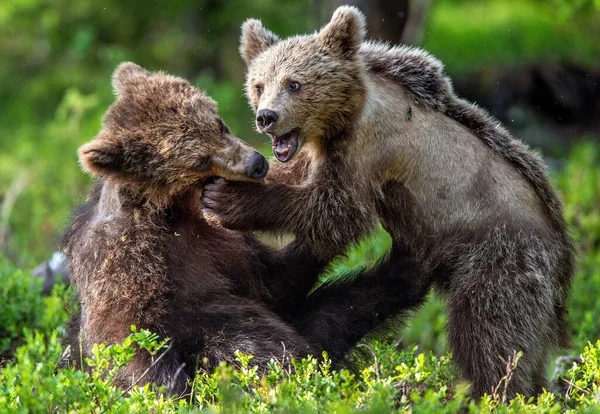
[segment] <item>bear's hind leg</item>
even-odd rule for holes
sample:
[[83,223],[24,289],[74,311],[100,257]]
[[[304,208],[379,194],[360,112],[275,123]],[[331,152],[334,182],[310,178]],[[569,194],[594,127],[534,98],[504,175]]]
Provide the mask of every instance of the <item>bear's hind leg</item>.
[[259,366],[259,371],[264,372],[270,360],[274,359],[283,364],[288,364],[291,358],[301,359],[310,354],[316,357],[320,357],[302,336],[291,326],[286,323],[275,313],[266,308],[263,304],[245,298],[235,297],[218,298],[220,303],[206,304],[195,316],[200,330],[204,332],[202,357],[206,357],[209,370],[217,366],[219,362],[224,361],[234,365],[239,365],[234,352],[239,351],[244,354],[253,356],[250,364]]
[[423,303],[431,285],[421,272],[420,267],[413,257],[407,251],[395,249],[389,257],[374,268],[351,275],[347,275],[344,279],[352,277],[352,280],[319,287],[307,298],[303,311],[293,323],[299,331],[315,348],[327,350],[331,361],[340,362],[351,348],[366,335],[384,325],[384,321],[391,317],[404,317]]
[[[472,382],[472,394],[476,399],[486,393],[496,392],[510,399],[518,393],[529,397],[538,393],[545,382],[543,371],[550,351],[556,344],[556,333],[552,329],[556,325],[553,301],[553,290],[552,285],[541,272],[531,268],[515,268],[516,261],[514,252],[492,257],[481,255],[479,261],[473,256],[453,278],[448,299],[449,318],[448,323],[448,336],[454,359],[467,379]],[[515,352],[524,352],[511,374],[506,390],[503,378],[508,374],[507,367]]]

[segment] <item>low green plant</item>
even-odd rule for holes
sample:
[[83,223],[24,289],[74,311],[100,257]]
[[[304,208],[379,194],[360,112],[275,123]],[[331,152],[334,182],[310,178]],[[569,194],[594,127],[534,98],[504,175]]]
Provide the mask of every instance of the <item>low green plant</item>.
[[293,360],[283,364],[273,358],[264,376],[259,376],[250,356],[237,353],[238,369],[222,363],[213,373],[200,371],[190,383],[189,393],[182,396],[165,396],[163,387],[146,384],[123,390],[117,388],[110,382],[120,368],[130,360],[139,348],[147,349],[156,356],[165,351],[166,341],[147,331],[135,331],[121,344],[95,347],[92,357],[86,360],[90,368],[87,372],[60,368],[62,349],[57,331],[47,335],[29,331],[25,332],[25,343],[16,351],[15,356],[0,372],[0,412],[113,412],[117,413],[154,412],[189,412],[193,411],[251,413],[290,412],[334,412],[345,413],[358,412],[385,413],[393,411],[434,412],[455,412],[460,409],[472,412],[565,412],[590,412],[600,410],[600,342],[586,346],[582,353],[580,363],[574,363],[563,378],[567,385],[562,395],[546,392],[535,398],[518,397],[507,403],[502,393],[492,393],[478,402],[468,399],[468,386],[461,382],[448,356],[436,357],[428,353],[420,353],[417,348],[401,352],[392,344],[375,341],[368,346],[370,358],[362,368],[354,372],[345,369],[333,370],[326,354],[320,359],[311,357],[298,361]]
[[35,330],[41,333],[48,335],[61,326],[66,322],[67,312],[65,307],[67,294],[63,286],[59,284],[55,288],[52,295],[45,297],[41,296],[42,290],[41,281],[33,278],[26,272],[13,268],[0,255],[0,357],[9,356],[16,347],[22,343],[24,336],[24,330]]
[[0,373],[0,412],[115,412],[120,413],[157,411],[156,412],[174,411],[175,401],[165,397],[161,390],[150,384],[133,387],[126,391],[117,388],[111,382],[118,370],[132,358],[136,351],[134,345],[155,353],[164,348],[166,342],[160,341],[156,335],[144,330],[135,331],[121,344],[107,346],[101,345],[94,346],[93,356],[86,361],[91,370],[85,372],[73,369],[64,369],[60,367],[63,350],[60,344],[58,330],[47,336],[39,332],[25,331],[25,344],[18,348],[14,357]]

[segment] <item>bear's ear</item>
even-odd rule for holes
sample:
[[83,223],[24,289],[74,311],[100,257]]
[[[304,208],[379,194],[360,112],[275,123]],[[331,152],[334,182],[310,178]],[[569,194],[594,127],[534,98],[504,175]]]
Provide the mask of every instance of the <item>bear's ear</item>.
[[366,33],[365,17],[356,7],[350,6],[340,6],[335,11],[330,22],[318,32],[318,37],[321,43],[330,50],[341,56],[354,56],[365,39]]
[[264,27],[259,19],[248,19],[243,23],[239,51],[247,67],[261,53],[279,41],[279,37]]
[[143,77],[148,77],[152,76],[152,73],[138,65],[134,63],[130,62],[124,62],[119,65],[115,70],[112,77],[112,85],[115,92],[118,96],[126,90],[128,86],[134,78]]
[[116,142],[103,138],[102,132],[96,139],[80,147],[78,151],[79,159],[83,169],[92,175],[97,176],[104,176],[116,173],[122,170],[124,158],[123,153],[123,147]]

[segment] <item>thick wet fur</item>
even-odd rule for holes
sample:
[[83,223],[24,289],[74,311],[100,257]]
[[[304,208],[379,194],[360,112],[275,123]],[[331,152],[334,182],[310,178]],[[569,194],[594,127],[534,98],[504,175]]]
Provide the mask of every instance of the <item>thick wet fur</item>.
[[565,307],[575,267],[575,253],[563,215],[562,203],[548,180],[542,160],[480,108],[456,97],[439,61],[422,50],[365,41],[364,17],[355,7],[340,7],[326,26],[315,34],[280,39],[252,18],[243,25],[240,51],[248,67],[246,91],[253,110],[272,110],[277,121],[256,127],[276,139],[298,129],[298,147],[294,156],[284,153],[285,163],[273,165],[264,183],[219,183],[205,187],[204,199],[209,219],[231,229],[257,229],[292,233],[306,242],[314,254],[324,260],[340,252],[371,230],[380,219],[397,247],[408,246],[426,272],[426,281],[433,281],[446,298],[449,316],[448,335],[454,357],[466,378],[472,382],[472,394],[477,397],[491,391],[505,374],[506,361],[516,351],[524,352],[506,394],[536,395],[546,385],[545,369],[551,350],[568,344]]
[[[418,266],[408,255],[401,253],[353,282],[339,287],[325,286],[306,299],[326,263],[297,241],[279,251],[272,251],[247,234],[210,226],[201,215],[201,183],[216,175],[235,180],[256,180],[267,171],[266,163],[256,151],[232,135],[217,115],[215,103],[185,80],[161,73],[151,73],[132,63],[124,63],[116,69],[112,81],[118,98],[104,117],[102,129],[95,139],[81,147],[79,154],[83,168],[98,178],[86,204],[75,214],[65,240],[72,282],[78,294],[80,311],[69,324],[66,341],[71,347],[70,363],[78,365],[83,358],[90,357],[94,343],[112,344],[121,342],[130,332],[131,324],[172,339],[172,345],[162,359],[153,362],[148,353],[139,350],[131,362],[119,372],[115,382],[123,388],[151,381],[166,386],[170,392],[183,393],[197,367],[210,370],[222,360],[235,364],[234,350],[254,355],[252,362],[263,370],[273,356],[283,362],[291,357],[318,356],[326,349],[335,361],[341,361],[351,347],[385,318],[417,306],[428,288],[414,283]],[[347,312],[346,300],[369,301],[385,284],[406,286],[406,297],[398,295],[391,298],[387,313],[361,306],[353,313]],[[323,335],[330,323],[335,323],[335,340],[324,340]]]

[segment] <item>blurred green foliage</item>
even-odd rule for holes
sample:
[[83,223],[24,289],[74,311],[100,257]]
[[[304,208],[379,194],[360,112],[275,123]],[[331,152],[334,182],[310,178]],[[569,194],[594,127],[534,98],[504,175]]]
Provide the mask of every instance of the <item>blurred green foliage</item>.
[[487,67],[519,65],[536,62],[553,63],[566,61],[597,69],[600,64],[600,20],[598,11],[590,4],[576,4],[570,0],[539,1],[499,0],[494,1],[452,0],[439,0],[435,8],[433,7],[424,40],[424,47],[444,62],[449,73],[455,75]]
[[[566,202],[566,214],[580,249],[580,264],[569,305],[574,353],[584,352],[583,364],[574,366],[567,375],[570,391],[561,397],[546,393],[534,401],[515,400],[510,406],[500,404],[501,396],[491,397],[477,406],[466,400],[464,389],[449,364],[444,336],[445,316],[443,299],[433,294],[423,309],[408,321],[407,328],[385,340],[366,343],[376,360],[369,361],[360,373],[331,372],[327,366],[311,360],[299,362],[295,376],[274,364],[268,378],[259,381],[248,367],[238,371],[224,367],[213,375],[199,374],[194,383],[195,391],[188,400],[167,400],[150,387],[141,387],[126,398],[99,374],[57,370],[62,350],[59,341],[69,305],[66,290],[59,286],[51,296],[42,299],[40,283],[28,277],[28,267],[49,257],[75,205],[85,197],[90,183],[77,164],[76,148],[97,134],[102,114],[113,100],[109,77],[117,63],[129,59],[152,70],[163,70],[189,78],[218,101],[220,112],[234,133],[265,150],[266,139],[255,133],[243,90],[244,67],[237,53],[240,23],[247,17],[260,17],[269,28],[282,36],[313,31],[326,21],[317,0],[229,0],[151,0],[143,1],[15,0],[0,2],[0,240],[0,411],[90,411],[107,412],[190,411],[193,406],[221,412],[318,411],[352,412],[358,409],[375,412],[389,412],[392,407],[424,412],[454,412],[458,407],[486,411],[560,412],[574,408],[581,412],[598,411],[597,399],[600,382],[600,344],[584,346],[599,339],[600,291],[600,148],[588,136],[572,149],[564,169],[553,177]],[[443,60],[449,73],[458,76],[483,68],[565,60],[597,69],[600,65],[600,2],[596,0],[436,0],[427,21],[423,46]],[[348,257],[333,264],[324,278],[336,278],[350,268],[377,261],[389,248],[389,236],[380,230],[350,251]],[[130,342],[150,343],[156,338],[137,334],[123,347],[97,349],[97,368],[131,357]]]
[[[243,93],[244,66],[238,54],[239,25],[248,17],[259,17],[273,31],[283,36],[315,30],[329,18],[322,15],[320,3],[312,0],[232,0],[228,1],[200,0],[158,0],[124,2],[115,0],[92,2],[81,0],[12,0],[0,3],[0,179],[0,195],[6,192],[16,183],[26,183],[13,206],[0,217],[0,225],[10,229],[8,237],[0,242],[3,252],[14,262],[29,265],[45,258],[57,242],[74,205],[84,197],[89,182],[77,165],[76,148],[93,137],[99,128],[101,116],[113,98],[109,79],[114,67],[123,60],[131,60],[152,70],[163,70],[189,78],[218,101],[221,114],[235,134],[262,148],[268,139],[254,132],[252,117]],[[580,0],[576,7],[568,1],[508,0],[485,1],[459,0],[439,0],[431,10],[423,46],[444,60],[449,72],[456,74],[488,65],[508,65],[535,60],[554,61],[565,59],[587,65],[600,65],[600,33],[599,14],[588,1]]]

